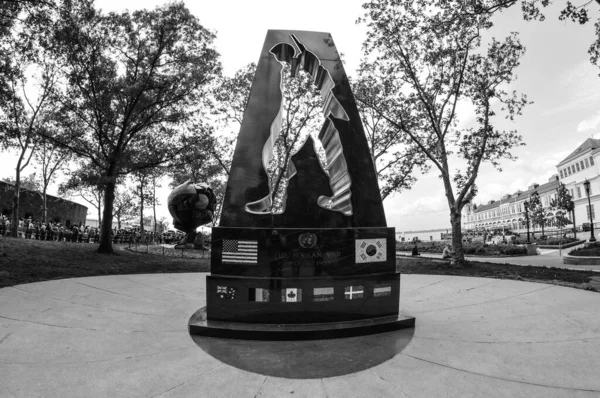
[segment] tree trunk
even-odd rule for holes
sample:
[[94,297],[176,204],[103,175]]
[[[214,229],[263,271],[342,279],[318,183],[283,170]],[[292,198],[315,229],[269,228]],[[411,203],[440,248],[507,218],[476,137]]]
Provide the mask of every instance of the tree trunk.
[[100,253],[112,254],[114,253],[111,234],[112,230],[112,221],[113,205],[115,196],[116,180],[116,167],[112,165],[107,173],[104,194],[104,208],[100,240],[100,244],[97,252]]
[[12,223],[11,225],[12,229],[11,234],[13,237],[17,237],[17,233],[19,225],[19,220],[18,213],[19,215],[20,193],[20,164],[17,168],[15,184],[14,192],[13,196],[12,215]]
[[463,266],[466,264],[464,256],[464,252],[462,240],[461,219],[461,215],[459,210],[458,212],[455,208],[451,208],[450,213],[452,232],[452,242],[453,252],[451,264],[455,266]]
[[575,212],[573,208],[572,212],[573,220],[573,225],[574,237],[576,240],[577,236],[577,231],[575,219]]
[[544,220],[541,224],[541,228],[542,236],[543,236],[545,235],[544,230],[545,221]]
[[45,186],[43,190],[42,197],[43,195],[43,217],[44,223],[46,223],[48,222],[47,217],[47,187]]
[[143,235],[144,229],[144,221],[143,217],[144,213],[144,202],[143,183],[140,183],[140,234]]
[[98,194],[98,204],[97,208],[98,214],[98,226],[100,227],[102,224],[101,207],[101,202],[102,198],[100,192]]
[[156,209],[156,182],[157,181],[153,180],[153,223],[154,238],[155,240],[157,230],[157,226]]

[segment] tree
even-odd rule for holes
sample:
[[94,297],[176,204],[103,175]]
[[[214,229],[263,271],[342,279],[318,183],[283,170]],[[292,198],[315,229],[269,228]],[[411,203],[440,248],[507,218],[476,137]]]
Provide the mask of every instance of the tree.
[[[37,177],[37,173],[34,172],[26,176],[21,177],[20,185],[22,190],[28,190],[34,192],[39,192],[43,189]],[[16,181],[10,178],[5,179],[5,181],[11,184],[15,185]]]
[[[574,202],[571,196],[569,191],[563,183],[561,183],[557,189],[557,193],[556,197],[552,199],[550,205],[557,210],[556,215],[556,220],[559,227],[562,227],[572,223],[565,215],[571,213],[573,218],[573,223],[574,225],[575,218],[574,211],[575,207]],[[576,228],[574,228],[574,235],[576,239]]]
[[[500,171],[500,160],[514,158],[509,150],[521,144],[521,136],[515,131],[500,131],[494,118],[500,112],[512,120],[528,102],[524,96],[506,92],[504,86],[515,79],[514,72],[524,51],[515,32],[501,41],[491,38],[486,48],[482,48],[482,34],[492,26],[489,14],[470,14],[469,2],[435,2],[431,0],[372,0],[363,6],[367,12],[362,20],[368,27],[367,38],[363,46],[368,62],[372,63],[373,75],[389,93],[384,106],[359,98],[365,105],[373,109],[395,128],[402,131],[422,152],[438,172],[443,183],[450,213],[453,251],[452,264],[461,265],[465,263],[462,244],[461,215],[463,207],[473,199],[477,192],[476,180],[482,163],[489,163]],[[469,128],[458,128],[457,106],[462,102],[471,103],[475,109],[475,120]]]
[[212,127],[199,122],[194,122],[190,128],[196,133],[184,138],[185,141],[181,143],[182,149],[175,162],[168,168],[168,174],[172,179],[172,187],[177,186],[188,180],[208,183],[214,179],[228,176],[231,163],[231,155],[227,154],[230,150],[226,143],[216,139],[214,135],[214,131]]
[[[57,80],[57,66],[49,54],[40,48],[40,38],[35,26],[20,24],[18,37],[10,43],[10,50],[12,66],[9,73],[5,76],[7,83],[5,94],[6,101],[0,101],[0,130],[3,134],[0,138],[3,147],[17,151],[17,163],[15,167],[15,187],[12,206],[12,220],[18,220],[21,183],[21,173],[29,164],[39,144],[39,138],[50,118],[51,111],[50,104],[50,94]],[[18,222],[13,222],[11,234],[17,236]]]
[[63,115],[61,121],[64,131],[51,137],[55,143],[88,160],[100,171],[104,195],[104,214],[98,253],[113,253],[110,234],[117,178],[135,171],[167,164],[177,158],[182,149],[180,144],[185,133],[185,123],[200,111],[208,86],[220,73],[218,55],[212,46],[215,35],[204,28],[182,3],[172,3],[158,7],[154,11],[142,10],[132,12],[102,14],[87,0],[66,2],[60,10],[54,31],[57,45],[52,47],[61,63],[66,84],[55,91],[54,99]]
[[20,70],[15,63],[15,49],[14,42],[22,40],[24,31],[34,29],[38,26],[47,23],[45,16],[54,6],[53,0],[0,0],[0,109],[12,100],[14,93],[10,86],[15,74],[20,74]]
[[166,217],[162,217],[158,220],[157,227],[157,232],[160,234],[166,233],[166,232],[168,229],[168,220]]
[[541,199],[538,192],[534,191],[530,197],[529,204],[529,208],[530,216],[534,226],[540,226],[542,231],[542,236],[544,236],[544,229],[547,219],[547,212],[546,208],[542,204]]
[[[490,15],[520,4],[523,12],[524,19],[528,21],[535,20],[544,21],[545,19],[542,9],[552,4],[552,0],[478,0],[469,2],[462,12],[462,15]],[[566,1],[566,7],[561,10],[559,17],[560,21],[569,20],[581,24],[587,24],[590,20],[588,11],[591,4],[595,4],[600,6],[600,0],[579,0],[577,6],[570,1]],[[600,16],[595,23],[596,32],[596,36],[588,50],[591,63],[600,67]]]
[[47,192],[49,185],[56,179],[56,173],[64,168],[70,157],[70,153],[54,145],[50,142],[46,140],[42,140],[39,145],[39,150],[34,154],[41,171],[40,180],[41,178],[40,190],[42,195],[43,205],[43,220],[45,224],[47,221]]
[[121,187],[115,189],[115,198],[113,208],[113,216],[117,221],[117,228],[121,230],[121,221],[123,217],[129,215],[133,212],[136,207],[135,200],[133,196],[129,191],[124,189]]
[[104,188],[100,181],[99,172],[87,163],[80,162],[80,168],[68,174],[68,179],[59,185],[58,192],[60,196],[71,197],[80,197],[96,209],[98,218],[98,225],[102,225],[102,205],[104,198]]
[[156,206],[158,203],[156,196],[156,188],[161,186],[158,183],[158,179],[164,174],[164,170],[159,168],[155,168],[151,169],[144,169],[133,172],[132,177],[134,184],[130,193],[137,199],[136,209],[138,210],[140,219],[140,230],[143,235],[144,231],[144,210],[146,206],[153,206],[153,211],[154,229],[156,229]]
[[221,78],[215,92],[215,98],[216,104],[213,113],[218,116],[221,122],[228,123],[235,122],[241,126],[245,109],[246,109],[250,91],[256,70],[256,63],[250,63],[236,71],[232,78],[225,76]]
[[[362,123],[364,128],[374,166],[378,177],[381,197],[382,201],[395,192],[399,192],[410,189],[415,182],[414,172],[418,169],[422,172],[427,172],[430,168],[426,162],[427,158],[424,154],[402,131],[386,120],[382,114],[389,113],[390,109],[384,110],[387,100],[392,94],[386,91],[389,87],[384,86],[374,77],[371,64],[363,62],[359,69],[357,79],[351,81],[353,92],[358,100],[357,104]],[[382,111],[381,113],[366,105],[367,103],[378,104]]]

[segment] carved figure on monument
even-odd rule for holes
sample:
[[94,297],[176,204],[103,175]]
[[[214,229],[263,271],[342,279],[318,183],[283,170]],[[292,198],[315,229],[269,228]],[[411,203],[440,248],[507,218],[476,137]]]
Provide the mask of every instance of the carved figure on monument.
[[168,208],[173,220],[175,228],[185,233],[185,237],[174,247],[177,249],[192,249],[209,250],[204,244],[204,239],[203,235],[196,232],[197,227],[212,222],[216,203],[216,197],[210,187],[200,184],[195,184],[188,180],[174,189],[168,197]]
[[[328,177],[330,186],[333,193],[332,197],[320,196],[317,203],[320,207],[341,213],[347,216],[352,215],[351,191],[351,181],[338,132],[333,122],[333,118],[348,121],[348,116],[332,91],[335,85],[332,78],[315,54],[309,51],[294,35],[290,35],[294,45],[287,43],[278,43],[269,52],[281,66],[280,81],[281,101],[279,111],[271,125],[270,134],[263,148],[262,162],[269,179],[269,194],[262,199],[246,204],[246,211],[255,214],[280,214],[285,213],[288,181],[296,175],[296,168],[291,157],[300,151],[311,136],[320,167]],[[318,112],[318,108],[322,109],[323,118],[316,118],[309,113],[314,111]],[[309,101],[303,107],[299,101]]]

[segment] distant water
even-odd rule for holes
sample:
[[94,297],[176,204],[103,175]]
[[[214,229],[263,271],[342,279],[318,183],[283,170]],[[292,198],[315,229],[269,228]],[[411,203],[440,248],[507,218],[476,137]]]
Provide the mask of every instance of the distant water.
[[442,233],[447,234],[445,233],[451,234],[451,228],[445,228],[443,229],[434,229],[430,230],[416,231],[396,232],[396,240],[401,241],[403,236],[406,241],[411,241],[415,237],[424,242],[429,241],[438,241],[442,240],[441,235]]

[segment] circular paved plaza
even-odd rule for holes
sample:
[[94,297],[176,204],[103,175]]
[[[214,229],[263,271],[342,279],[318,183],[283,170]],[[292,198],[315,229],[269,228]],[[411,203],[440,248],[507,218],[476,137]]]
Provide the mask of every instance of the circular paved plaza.
[[552,285],[478,278],[408,275],[402,276],[401,310],[416,317],[416,328],[370,336],[303,342],[259,342],[191,337],[186,330],[189,317],[204,304],[205,274],[155,274],[95,277],[52,281],[0,289],[0,397],[412,397],[600,397],[600,294]]

